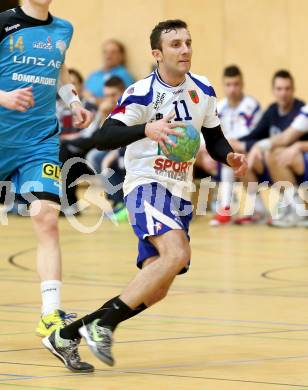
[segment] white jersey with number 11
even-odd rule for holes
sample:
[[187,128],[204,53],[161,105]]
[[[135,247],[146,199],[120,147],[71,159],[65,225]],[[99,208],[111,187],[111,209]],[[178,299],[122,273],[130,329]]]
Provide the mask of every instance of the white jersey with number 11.
[[[172,123],[181,122],[192,125],[200,132],[203,126],[209,131],[220,124],[216,107],[216,96],[213,88],[206,77],[201,76],[190,73],[186,74],[185,80],[180,85],[173,87],[166,84],[160,77],[159,72],[155,71],[146,78],[135,83],[127,89],[109,118],[118,120],[129,126],[146,123],[158,120],[170,114],[175,113]],[[192,174],[194,159],[186,162],[175,162],[168,159],[161,151],[158,143],[148,138],[144,138],[129,145],[126,150],[125,159],[126,176],[123,189],[125,196],[139,185],[154,182],[158,182],[165,186],[172,194],[188,200],[191,188]]]

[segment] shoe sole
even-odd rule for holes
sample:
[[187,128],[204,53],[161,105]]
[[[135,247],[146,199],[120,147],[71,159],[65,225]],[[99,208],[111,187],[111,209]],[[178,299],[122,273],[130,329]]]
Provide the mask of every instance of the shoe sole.
[[73,372],[78,372],[78,373],[82,372],[87,373],[94,372],[94,367],[90,369],[91,368],[84,370],[78,370],[68,366],[66,361],[62,356],[62,355],[58,353],[50,342],[47,336],[46,338],[43,338],[42,342],[45,347],[64,364],[66,368]]
[[293,228],[298,226],[299,225],[293,224],[287,225],[279,224],[271,223],[266,224],[270,227],[277,228]]
[[115,362],[109,359],[107,356],[103,355],[97,351],[96,344],[97,343],[93,342],[89,336],[89,335],[85,325],[79,329],[79,334],[83,337],[87,344],[90,349],[95,356],[100,360],[109,366],[114,366]]

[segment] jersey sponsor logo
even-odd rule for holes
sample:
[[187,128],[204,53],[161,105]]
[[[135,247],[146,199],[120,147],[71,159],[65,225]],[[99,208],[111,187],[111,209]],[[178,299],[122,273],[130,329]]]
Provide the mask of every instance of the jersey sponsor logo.
[[37,41],[33,43],[33,48],[38,49],[53,50],[53,48],[52,41],[50,36],[48,36],[47,41]]
[[67,47],[66,43],[62,40],[58,40],[57,42],[56,40],[56,47],[60,52],[62,56],[65,52],[67,48]]
[[189,90],[188,92],[190,96],[192,101],[194,102],[192,103],[198,104],[199,102],[199,97],[196,90]]
[[10,32],[10,31],[18,29],[18,28],[22,26],[20,24],[16,24],[12,26],[5,27],[5,32]]
[[160,109],[159,108],[163,103],[166,96],[166,93],[162,93],[158,91],[156,95],[156,97],[153,108],[156,110]]
[[154,165],[154,169],[156,174],[160,175],[165,176],[172,179],[182,181],[186,181],[188,178],[188,172],[192,164],[192,162],[177,162],[167,159],[160,157],[155,160]]
[[13,60],[14,63],[19,64],[23,64],[36,66],[45,67],[52,67],[58,69],[60,69],[62,64],[61,61],[49,60],[43,57],[36,57],[30,56],[32,57],[26,56],[20,56],[14,55]]
[[127,90],[127,94],[133,94],[134,92],[134,87],[132,87]]
[[178,89],[180,90],[172,91],[173,95],[176,95],[181,93],[184,92],[184,89]]
[[44,163],[42,167],[42,177],[52,179],[58,181],[60,180],[60,171],[61,173],[60,166],[49,163]]
[[24,82],[29,83],[46,85],[55,86],[57,81],[55,78],[51,78],[33,75],[27,74],[13,73],[12,76],[12,80],[15,81]]

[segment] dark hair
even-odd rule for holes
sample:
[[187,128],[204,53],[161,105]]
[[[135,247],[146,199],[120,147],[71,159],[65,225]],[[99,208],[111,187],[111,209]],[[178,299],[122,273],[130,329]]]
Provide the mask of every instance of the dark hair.
[[105,86],[106,87],[115,87],[122,90],[123,92],[125,89],[125,85],[122,79],[116,76],[114,76],[112,77],[106,81]]
[[272,79],[272,86],[274,86],[275,81],[277,78],[281,78],[288,79],[291,81],[293,87],[294,85],[294,79],[290,72],[286,70],[282,69],[275,72]]
[[239,76],[242,77],[242,73],[240,69],[237,65],[232,65],[225,67],[223,73],[223,77],[235,77]]
[[80,72],[75,69],[71,68],[69,69],[68,70],[68,71],[70,75],[74,75],[78,80],[80,84],[83,84],[84,80],[83,77]]
[[122,58],[121,65],[126,65],[126,49],[124,45],[119,41],[115,39],[107,39],[103,44],[103,49],[105,45],[109,43],[115,44],[118,48],[119,52],[122,54]]
[[179,19],[174,19],[176,20],[169,20],[163,21],[157,24],[152,31],[150,37],[151,50],[157,49],[161,50],[161,34],[163,33],[167,33],[173,30],[185,28],[183,29],[187,29],[187,23]]

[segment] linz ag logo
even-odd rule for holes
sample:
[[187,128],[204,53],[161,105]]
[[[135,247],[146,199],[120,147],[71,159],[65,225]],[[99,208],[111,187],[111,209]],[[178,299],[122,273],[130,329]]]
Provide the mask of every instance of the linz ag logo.
[[44,163],[42,169],[42,177],[47,178],[58,181],[60,180],[60,175],[61,171],[59,166],[49,163]]

